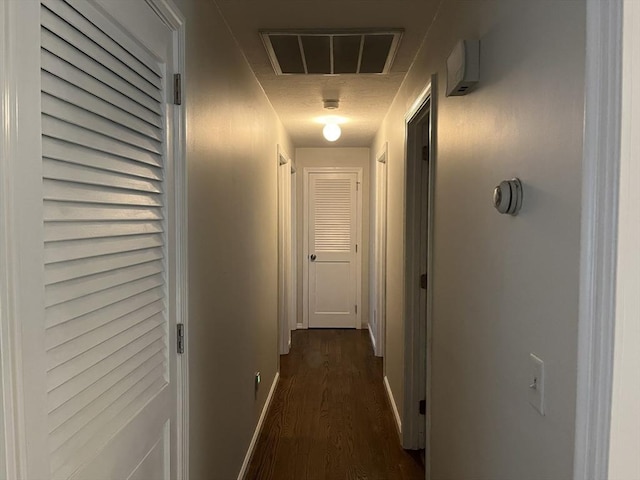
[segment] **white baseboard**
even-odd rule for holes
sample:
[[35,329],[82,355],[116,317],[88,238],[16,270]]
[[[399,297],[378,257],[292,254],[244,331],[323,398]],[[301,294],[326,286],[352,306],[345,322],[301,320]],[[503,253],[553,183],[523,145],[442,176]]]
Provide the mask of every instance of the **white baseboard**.
[[368,324],[366,328],[369,330],[370,337],[374,352],[375,355],[376,349],[376,340],[374,336],[373,331],[371,327],[372,326]]
[[388,399],[391,405],[393,412],[398,434],[401,438],[402,430],[402,424],[398,409],[387,377],[385,374],[384,379],[384,384]]
[[253,456],[254,450],[270,405],[279,380],[279,372],[276,372],[273,382],[263,408],[257,424],[240,471],[238,476],[238,480],[244,480],[248,466]]
[[306,328],[303,323],[297,323],[296,328],[297,329],[306,329]]

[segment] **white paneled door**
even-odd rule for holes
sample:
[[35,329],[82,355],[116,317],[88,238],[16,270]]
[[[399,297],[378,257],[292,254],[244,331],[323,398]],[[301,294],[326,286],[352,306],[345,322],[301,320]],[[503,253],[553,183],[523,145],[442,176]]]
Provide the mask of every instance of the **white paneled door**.
[[173,209],[173,115],[174,33],[145,0],[41,0],[20,0],[25,12],[32,8],[34,21],[40,20],[39,53],[40,74],[39,120],[29,128],[41,126],[38,137],[41,156],[37,170],[41,179],[16,194],[38,202],[42,217],[26,219],[36,249],[13,245],[17,257],[38,259],[40,267],[24,273],[30,280],[18,280],[18,288],[29,286],[34,304],[31,316],[21,318],[22,383],[25,398],[23,438],[25,478],[80,479],[176,479],[177,359],[174,334],[176,321],[175,224]]
[[358,193],[358,172],[309,172],[307,179],[307,219],[308,305],[308,323],[310,328],[357,328],[358,280]]

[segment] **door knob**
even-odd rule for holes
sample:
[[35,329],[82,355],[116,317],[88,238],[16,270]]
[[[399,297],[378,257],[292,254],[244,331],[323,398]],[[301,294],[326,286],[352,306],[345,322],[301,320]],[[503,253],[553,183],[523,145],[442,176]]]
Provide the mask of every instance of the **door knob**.
[[310,260],[313,261],[315,261],[317,257],[316,254],[311,254],[310,256]]

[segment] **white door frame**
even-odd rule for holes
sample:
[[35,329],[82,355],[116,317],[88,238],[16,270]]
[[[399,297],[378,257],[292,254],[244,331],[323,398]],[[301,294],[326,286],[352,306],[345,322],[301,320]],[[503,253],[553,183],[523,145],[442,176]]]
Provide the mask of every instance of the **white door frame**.
[[[188,380],[189,352],[188,343],[189,335],[188,321],[189,317],[188,306],[189,300],[188,273],[188,195],[186,152],[186,103],[188,95],[186,84],[186,19],[172,0],[144,0],[173,32],[174,72],[180,72],[181,78],[180,86],[181,106],[174,106],[170,121],[173,131],[173,166],[167,191],[169,202],[169,212],[173,211],[173,234],[171,240],[175,246],[174,270],[175,274],[175,303],[176,324],[183,324],[185,348],[182,354],[177,355],[176,376],[177,386],[176,458],[178,480],[189,480],[189,384]],[[169,336],[171,349],[176,346],[176,332],[172,331]]]
[[376,157],[376,194],[374,233],[374,266],[372,278],[374,292],[370,318],[376,318],[374,327],[369,321],[370,334],[372,339],[375,356],[384,357],[385,345],[386,323],[386,256],[387,234],[387,169],[388,143],[385,143],[383,148]]
[[[433,208],[435,177],[435,111],[432,90],[435,81],[434,76],[417,98],[405,116],[406,145],[405,156],[406,160],[405,177],[405,300],[404,323],[405,372],[402,432],[402,443],[404,448],[411,449],[426,448],[426,470],[429,474],[429,447],[431,358],[432,302],[433,290],[432,286]],[[421,159],[422,155],[416,140],[418,122],[426,110],[428,108],[430,125],[429,158],[428,163]],[[420,265],[422,256],[421,244],[425,241],[427,246],[426,259],[427,288],[424,297],[420,285],[420,275],[426,272],[424,266]],[[421,223],[422,204],[427,201],[427,239],[423,238],[420,227]],[[423,191],[421,185],[424,168],[427,168],[428,182],[427,192]],[[419,413],[418,405],[421,399],[426,399],[426,413],[423,418]],[[426,385],[425,392],[422,387]]]
[[616,270],[621,119],[622,37],[623,2],[619,0],[587,0],[585,112],[582,196],[582,216],[578,337],[578,371],[574,465],[574,480],[608,479],[608,464],[615,325],[615,286]]
[[[49,468],[46,456],[39,457],[35,452],[46,452],[46,420],[38,410],[25,403],[31,390],[45,388],[44,374],[39,385],[26,385],[23,380],[26,371],[39,361],[44,365],[44,341],[19,322],[19,318],[40,318],[44,309],[44,286],[40,272],[43,264],[42,227],[42,200],[35,201],[34,186],[41,183],[41,109],[39,97],[34,98],[33,91],[40,91],[40,64],[40,43],[33,41],[40,36],[40,1],[24,0],[19,2],[1,2],[0,7],[0,179],[0,390],[0,407],[0,448],[4,440],[0,477],[24,480],[31,478],[48,478]],[[175,259],[169,267],[174,273],[176,323],[186,324],[188,318],[187,193],[185,151],[186,147],[185,108],[173,108],[167,123],[174,132],[171,146],[174,161],[166,191],[168,212],[173,212],[174,234],[168,239],[175,247]],[[179,480],[188,480],[188,349],[177,358],[176,385],[177,392],[176,453],[175,461]],[[173,32],[174,72],[185,72],[185,19],[171,0],[144,0]],[[175,331],[169,331],[170,349],[175,345]],[[187,99],[183,87],[182,104]],[[25,335],[35,342],[24,342]]]
[[291,318],[294,314],[292,310],[293,306],[292,299],[295,298],[295,293],[292,289],[294,284],[292,276],[292,198],[291,186],[292,166],[292,161],[279,144],[277,150],[278,234],[278,307],[279,355],[288,354],[291,342]]
[[290,220],[291,226],[290,230],[291,262],[290,308],[289,327],[291,331],[295,330],[298,324],[297,315],[298,289],[298,280],[297,271],[298,260],[297,223],[297,170],[295,164],[295,160],[291,160],[290,199]]
[[362,287],[362,219],[363,215],[362,208],[362,185],[363,169],[360,167],[304,167],[303,172],[303,253],[302,257],[303,261],[303,321],[302,328],[306,329],[309,328],[309,263],[307,260],[309,257],[309,247],[308,243],[309,233],[308,211],[309,205],[309,176],[313,173],[357,173],[356,212],[357,217],[356,228],[356,241],[358,248],[356,254],[356,304],[358,307],[356,314],[356,323],[355,328],[362,329],[361,319],[362,311],[361,291]]

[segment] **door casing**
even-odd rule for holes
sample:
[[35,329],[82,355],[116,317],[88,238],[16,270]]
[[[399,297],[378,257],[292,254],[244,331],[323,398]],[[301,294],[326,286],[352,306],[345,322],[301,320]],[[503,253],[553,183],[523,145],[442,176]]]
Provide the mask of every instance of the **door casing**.
[[371,319],[376,321],[369,323],[369,327],[375,355],[380,357],[384,356],[386,328],[386,270],[387,220],[387,166],[388,146],[385,142],[383,149],[376,157],[376,193],[374,235],[374,266],[372,278],[373,282],[373,296]]
[[[426,470],[429,471],[429,431],[430,419],[431,339],[432,323],[433,271],[433,206],[435,179],[435,114],[433,89],[435,84],[435,75],[430,81],[415,101],[405,116],[406,139],[405,202],[405,295],[404,325],[405,369],[404,396],[401,439],[405,449],[426,449]],[[429,143],[427,160],[423,160],[421,130],[424,125],[428,130]],[[420,286],[420,275],[427,273],[427,287],[424,291]],[[424,416],[419,414],[419,401],[426,400],[426,411]],[[426,174],[426,185],[422,184]]]
[[295,276],[292,269],[293,265],[292,218],[292,192],[291,188],[292,162],[289,157],[278,144],[277,151],[278,199],[278,291],[279,355],[289,354],[291,339],[291,329],[292,317],[295,317],[294,303],[295,299]]

